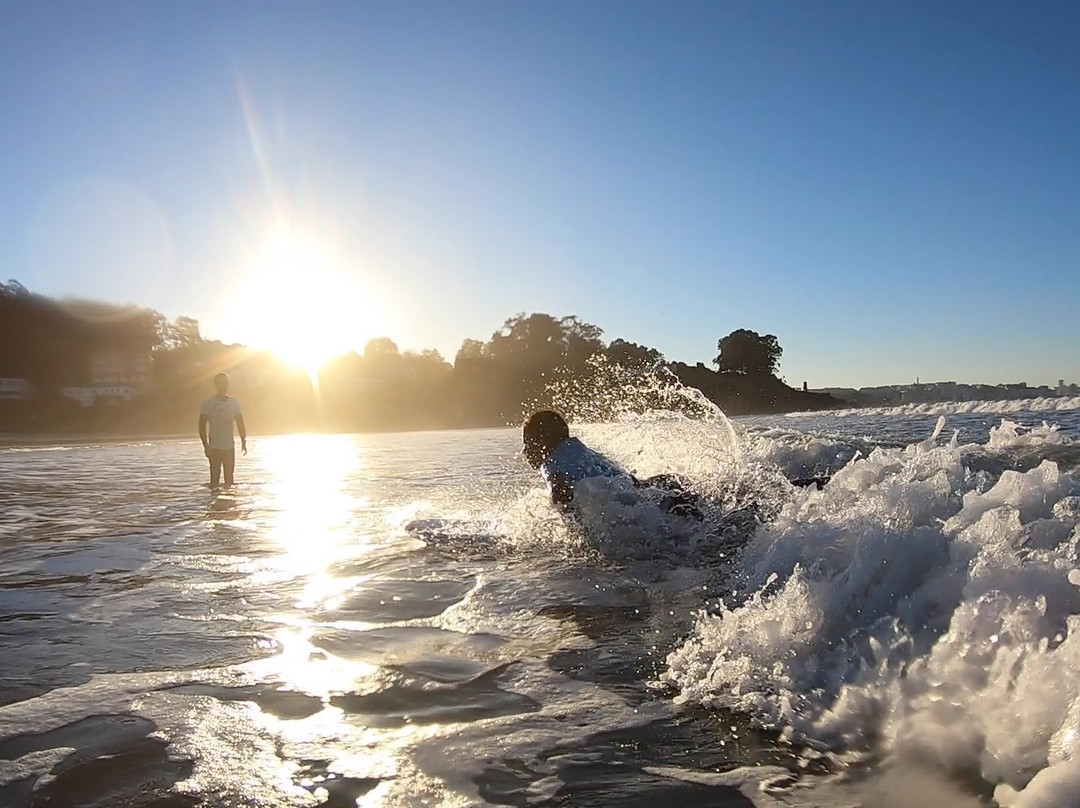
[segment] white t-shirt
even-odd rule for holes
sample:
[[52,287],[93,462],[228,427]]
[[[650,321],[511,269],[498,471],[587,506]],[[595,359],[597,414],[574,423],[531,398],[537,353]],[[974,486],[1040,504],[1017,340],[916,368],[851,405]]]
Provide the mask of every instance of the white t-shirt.
[[233,426],[237,417],[242,416],[238,400],[232,397],[221,400],[216,395],[202,402],[201,413],[209,418],[209,429],[208,444],[210,449],[225,450],[230,450],[234,449],[233,440]]

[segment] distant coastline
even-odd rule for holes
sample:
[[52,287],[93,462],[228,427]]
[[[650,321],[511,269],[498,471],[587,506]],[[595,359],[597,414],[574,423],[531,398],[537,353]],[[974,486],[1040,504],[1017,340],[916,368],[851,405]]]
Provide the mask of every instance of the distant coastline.
[[[540,408],[557,408],[573,421],[596,421],[647,409],[701,410],[703,397],[733,416],[843,408],[851,404],[831,395],[790,388],[777,377],[782,349],[776,336],[740,328],[717,340],[714,371],[702,363],[692,366],[667,361],[659,350],[618,338],[607,342],[602,329],[573,315],[519,314],[506,320],[487,340],[465,339],[451,363],[436,350],[403,351],[387,336],[368,340],[362,353],[354,352],[306,370],[285,363],[275,355],[204,338],[195,319],[180,316],[171,322],[154,309],[92,301],[63,301],[36,294],[14,281],[0,285],[0,434],[93,436],[194,434],[200,403],[212,394],[211,378],[225,371],[253,433],[330,432],[367,433],[466,428],[490,428],[519,424],[525,415]],[[691,387],[701,395],[683,393]]]
[[1059,379],[1055,386],[1043,385],[1032,387],[1026,381],[1007,384],[969,384],[947,381],[926,383],[918,380],[913,384],[880,386],[859,388],[824,388],[813,392],[825,393],[849,402],[852,407],[890,407],[952,403],[1027,400],[1077,397],[1080,393],[1080,387],[1075,383],[1067,383],[1065,379]]
[[[318,392],[294,379],[256,386],[237,385],[236,392],[253,435],[313,433],[330,434],[354,433],[369,434],[443,430],[503,428],[520,425],[521,418],[468,409],[467,403],[450,388],[396,390],[391,384],[373,389],[363,407],[349,408],[342,400],[340,388]],[[167,440],[195,438],[199,404],[207,392],[190,387],[182,390],[152,392],[132,400],[109,400],[85,407],[53,401],[51,406],[39,407],[36,401],[0,401],[0,446],[112,442],[128,440]],[[807,412],[848,408],[851,404],[829,395],[793,389],[774,377],[755,378],[714,371],[704,367],[673,364],[665,368],[679,384],[695,390],[730,416]],[[553,400],[536,404],[564,408],[575,421],[603,420],[605,414],[573,402]],[[652,402],[658,408],[681,406],[677,400]],[[649,405],[638,402],[640,410]]]

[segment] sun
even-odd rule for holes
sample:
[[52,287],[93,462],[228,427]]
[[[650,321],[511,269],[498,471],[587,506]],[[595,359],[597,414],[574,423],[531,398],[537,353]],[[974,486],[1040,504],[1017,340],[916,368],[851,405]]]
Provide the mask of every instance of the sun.
[[252,262],[234,308],[237,319],[237,331],[250,347],[273,352],[285,362],[313,373],[327,360],[359,348],[383,327],[378,304],[360,285],[354,275],[345,271],[340,261],[323,245],[288,232],[278,232]]

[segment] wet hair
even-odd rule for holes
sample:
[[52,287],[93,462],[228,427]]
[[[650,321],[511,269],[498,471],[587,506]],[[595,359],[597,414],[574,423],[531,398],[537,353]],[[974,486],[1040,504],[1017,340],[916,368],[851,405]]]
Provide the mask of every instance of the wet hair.
[[569,437],[569,429],[566,421],[559,413],[549,410],[541,410],[530,416],[523,425],[523,452],[528,462],[537,468],[554,448]]

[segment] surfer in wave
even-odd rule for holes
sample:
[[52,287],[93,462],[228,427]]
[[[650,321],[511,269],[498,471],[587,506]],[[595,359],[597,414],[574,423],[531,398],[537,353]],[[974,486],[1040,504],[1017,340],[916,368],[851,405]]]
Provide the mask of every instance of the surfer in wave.
[[627,478],[635,487],[656,489],[661,492],[660,507],[668,513],[700,521],[703,517],[698,495],[686,489],[679,479],[671,475],[660,475],[640,480],[606,456],[590,448],[577,438],[570,436],[568,424],[558,412],[543,410],[535,413],[527,419],[523,427],[523,454],[527,462],[539,471],[548,484],[553,504],[566,506],[574,500],[574,485],[583,480],[593,478]]

